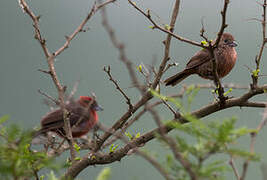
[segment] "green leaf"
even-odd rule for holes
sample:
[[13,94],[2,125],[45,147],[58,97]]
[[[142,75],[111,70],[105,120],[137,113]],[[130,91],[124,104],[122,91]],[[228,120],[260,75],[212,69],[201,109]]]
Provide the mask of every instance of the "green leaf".
[[108,180],[110,178],[111,174],[111,169],[108,167],[104,168],[103,168],[97,177],[96,180]]
[[260,70],[261,69],[257,69],[252,71],[252,75],[255,77],[258,77]]
[[9,118],[9,116],[7,115],[5,115],[1,117],[0,120],[0,124],[2,124],[8,120]]
[[171,28],[170,25],[166,24],[165,23],[164,28],[169,31],[170,31]]
[[58,180],[58,177],[57,179],[53,171],[51,171],[48,178],[50,180]]
[[232,88],[231,88],[223,94],[225,95],[223,96],[227,96],[231,91],[232,93]]
[[251,153],[240,149],[236,149],[232,148],[233,149],[227,149],[227,152],[233,156],[246,158],[253,161],[258,161],[260,160],[260,156],[254,153]]
[[125,134],[129,139],[130,141],[131,139],[132,141],[133,137],[129,132],[125,132]]
[[112,153],[117,149],[118,145],[115,146],[114,144],[111,144],[109,151],[111,153]]
[[135,136],[135,138],[139,138],[141,135],[139,131]]
[[237,137],[252,133],[258,133],[257,129],[249,129],[246,127],[240,127],[242,128],[234,129],[232,132],[232,134],[239,136]]
[[74,143],[74,148],[77,153],[81,153],[80,152],[81,147],[76,143]]
[[200,42],[202,43],[200,44],[204,45],[208,45],[208,42],[204,40]]
[[141,66],[143,65],[138,65],[137,68],[138,71],[141,72],[142,72],[143,67]]

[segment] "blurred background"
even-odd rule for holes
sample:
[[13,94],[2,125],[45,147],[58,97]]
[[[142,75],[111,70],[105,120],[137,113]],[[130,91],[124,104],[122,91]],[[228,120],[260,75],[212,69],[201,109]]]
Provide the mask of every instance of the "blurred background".
[[[17,1],[4,0],[0,2],[0,21],[1,25],[0,32],[1,39],[0,48],[1,55],[0,66],[0,116],[10,115],[9,123],[15,123],[27,129],[39,126],[41,117],[50,110],[43,102],[44,97],[38,93],[38,88],[52,96],[57,97],[57,91],[50,77],[38,71],[38,69],[47,69],[47,63],[39,43],[34,38],[34,33],[31,20],[20,8]],[[112,45],[107,34],[102,27],[100,14],[96,13],[86,26],[90,29],[86,33],[81,33],[71,42],[70,47],[56,59],[56,70],[62,83],[71,90],[76,81],[81,80],[76,95],[88,95],[93,91],[97,96],[98,102],[104,107],[104,111],[99,113],[99,120],[106,125],[112,125],[128,108],[125,101],[114,87],[103,70],[104,66],[110,65],[112,74],[127,93],[136,102],[139,98],[139,93],[133,88],[125,66],[118,60],[118,52]],[[162,42],[167,34],[148,28],[151,24],[139,13],[129,5],[127,1],[118,0],[113,4],[107,6],[108,19],[120,41],[125,44],[128,58],[136,65],[142,64],[151,64],[156,58],[156,66],[162,61],[164,46]],[[249,72],[245,65],[255,69],[254,59],[259,50],[261,39],[261,23],[249,19],[256,18],[261,18],[262,10],[255,0],[231,0],[227,14],[227,22],[229,26],[226,30],[234,35],[239,45],[237,48],[238,60],[235,67],[229,75],[223,79],[223,83],[233,83],[248,85],[251,81]],[[70,0],[37,0],[28,2],[34,13],[41,16],[40,25],[42,34],[47,41],[47,46],[52,53],[64,44],[65,40],[64,36],[70,34],[82,21],[93,5],[93,1],[87,0],[74,1]],[[181,0],[180,11],[174,32],[184,37],[197,41],[201,41],[199,34],[201,27],[201,19],[203,19],[207,34],[210,39],[215,38],[221,22],[220,12],[223,6],[223,0],[202,0],[200,4],[194,0]],[[132,155],[110,165],[112,172],[112,180],[126,179],[131,180],[151,179],[158,180],[163,178],[153,167],[140,157]],[[240,108],[236,107],[219,112],[205,119],[216,120],[234,116],[238,118],[238,126],[246,126],[254,129],[261,120],[262,109],[252,108]],[[187,61],[199,48],[178,41],[173,38],[170,52],[171,62],[178,62],[179,66],[171,69],[163,78],[167,77],[184,68]],[[163,0],[144,1],[136,0],[137,5],[144,9],[150,9],[153,16],[161,23],[169,24],[171,12],[174,2],[173,0]],[[143,133],[156,126],[150,115],[145,115],[128,131],[133,134],[139,132]],[[262,156],[262,163],[267,162],[267,147],[266,138],[267,132],[265,127],[260,133],[256,141],[256,152]],[[213,101],[211,90],[204,89],[200,91],[192,106],[193,110]],[[247,179],[261,179],[260,163],[250,163]],[[89,167],[80,174],[78,178],[83,179],[94,178],[104,166]],[[165,149],[159,148],[159,143],[155,140],[147,145],[146,149],[155,151],[160,162],[163,162]],[[238,146],[248,149],[250,139],[248,135],[238,142]],[[208,83],[196,76],[187,79],[185,83]],[[179,87],[161,88],[163,94],[179,92]],[[161,115],[163,120],[172,119],[171,113],[162,108]],[[265,74],[266,57],[263,53],[261,65],[261,73]],[[237,96],[245,91],[233,89],[232,96]],[[234,174],[230,171],[227,175],[228,179],[235,179]],[[266,77],[260,78],[260,84],[266,83]],[[266,96],[262,95],[254,99],[266,100]],[[142,81],[142,76],[137,75]]]

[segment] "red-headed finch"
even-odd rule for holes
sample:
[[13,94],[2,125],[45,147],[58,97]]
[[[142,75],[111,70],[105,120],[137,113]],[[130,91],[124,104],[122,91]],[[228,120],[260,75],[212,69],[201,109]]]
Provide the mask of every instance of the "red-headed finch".
[[[68,103],[66,104],[66,108],[69,114],[67,119],[69,119],[70,124],[73,138],[77,138],[82,136],[86,134],[97,124],[98,120],[98,116],[96,111],[98,111],[102,110],[102,109],[92,97],[86,96],[80,96],[80,97],[77,101],[72,100]],[[66,132],[65,134],[64,125],[63,112],[60,108],[50,112],[42,118],[41,123],[41,129],[36,132],[34,136],[36,137],[37,136],[41,134],[44,134],[50,131],[53,132],[57,133],[58,135],[62,137],[66,137]]]

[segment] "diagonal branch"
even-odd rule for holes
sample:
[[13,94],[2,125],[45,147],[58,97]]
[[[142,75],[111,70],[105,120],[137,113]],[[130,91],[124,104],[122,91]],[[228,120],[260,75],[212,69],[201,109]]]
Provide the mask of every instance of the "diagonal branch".
[[[110,154],[95,155],[93,159],[89,158],[89,154],[83,157],[81,161],[75,164],[66,172],[65,177],[75,177],[85,168],[91,165],[102,164],[108,164],[116,161],[120,161],[124,157],[125,157],[130,150],[143,144],[145,144],[155,138],[156,134],[160,134],[160,128],[156,128],[144,134],[138,138],[131,141],[123,147]],[[250,90],[243,95],[237,98],[227,99],[224,106],[220,106],[220,102],[215,102],[209,105],[203,107],[198,110],[191,112],[191,116],[192,115],[198,118],[202,118],[207,116],[211,114],[228,108],[235,107],[239,107],[248,106],[249,103],[248,100],[253,97],[257,95],[262,94],[267,90],[267,85],[263,85],[265,86],[257,87],[254,91]],[[183,124],[188,122],[183,116],[178,117],[173,121],[178,121]],[[172,127],[168,126],[163,126],[166,132],[172,131]],[[265,104],[260,104],[262,105],[257,107],[265,107]],[[250,106],[253,107],[255,106]]]
[[261,46],[259,52],[259,53],[255,58],[256,68],[255,72],[257,73],[252,73],[251,76],[252,80],[252,84],[251,85],[252,89],[256,87],[258,83],[259,71],[260,67],[260,63],[263,53],[263,51],[265,47],[266,41],[267,43],[266,32],[266,9],[267,3],[266,5],[266,0],[264,0],[263,4],[261,4],[263,12],[262,16],[262,20],[260,20],[262,25],[262,41]]
[[[134,3],[133,1],[129,0],[128,1],[129,3],[142,14],[152,23],[154,27],[152,28],[154,29],[158,29],[163,32],[164,32],[181,41],[184,42],[188,43],[192,45],[197,46],[204,48],[206,47],[204,46],[200,43],[184,38],[178,35],[173,33],[170,27],[170,31],[168,28],[162,27],[155,22],[152,18],[150,14],[147,14]],[[176,2],[177,4],[177,1]]]
[[89,13],[77,28],[78,29],[75,29],[73,33],[69,36],[64,36],[66,37],[66,41],[63,46],[58,49],[54,54],[56,56],[57,56],[63,52],[66,48],[68,48],[69,45],[72,39],[74,39],[77,35],[79,33],[83,31],[84,27],[86,24],[97,11],[102,8],[108,4],[115,2],[117,0],[109,0],[105,1],[105,2],[98,5],[96,5],[96,1],[94,4]]
[[112,77],[110,69],[110,66],[106,67],[108,68],[104,67],[103,70],[108,74],[109,78],[110,82],[111,80],[111,83],[112,81],[118,91],[121,93],[126,100],[127,105],[128,103],[129,109],[130,110],[132,110],[133,106],[130,99],[126,94],[120,87],[117,81]]

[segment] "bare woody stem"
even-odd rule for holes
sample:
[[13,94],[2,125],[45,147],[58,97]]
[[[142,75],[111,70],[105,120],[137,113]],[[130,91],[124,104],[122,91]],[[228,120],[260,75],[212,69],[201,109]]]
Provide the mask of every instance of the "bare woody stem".
[[266,5],[266,0],[264,0],[263,3],[264,4],[261,4],[263,12],[262,17],[261,23],[262,25],[262,41],[260,49],[258,55],[256,55],[255,60],[256,66],[256,70],[255,68],[256,73],[253,73],[252,71],[251,78],[252,78],[252,82],[251,87],[252,89],[256,87],[258,83],[258,77],[260,76],[258,76],[260,68],[260,63],[263,53],[263,51],[265,47],[266,41],[267,43],[266,32],[266,9],[267,3]]
[[96,6],[96,2],[92,7],[90,12],[82,22],[70,36],[66,36],[66,41],[63,46],[59,48],[56,52],[52,53],[50,53],[46,45],[46,40],[42,37],[39,25],[39,22],[40,16],[36,16],[26,3],[25,0],[19,0],[19,3],[24,12],[28,14],[31,18],[34,24],[33,24],[35,32],[35,38],[37,39],[41,46],[43,50],[48,63],[49,71],[48,71],[57,89],[60,106],[63,112],[64,126],[68,140],[69,140],[71,158],[72,162],[75,158],[75,151],[73,147],[74,145],[73,137],[72,136],[70,123],[68,119],[68,114],[69,114],[66,109],[64,99],[65,87],[61,85],[61,84],[56,73],[55,67],[54,64],[55,57],[56,57],[64,51],[69,45],[71,40],[75,37],[76,37],[78,33],[82,31],[85,25],[94,14],[101,8],[112,2],[117,1],[115,0],[108,0],[103,3]]
[[39,22],[39,17],[35,15],[26,3],[25,0],[19,0],[19,2],[22,8],[31,18],[34,24],[35,34],[35,38],[37,39],[41,46],[46,57],[49,69],[49,73],[57,89],[59,98],[60,106],[63,112],[64,126],[64,128],[66,132],[67,137],[70,141],[70,147],[71,160],[75,160],[75,152],[73,146],[74,142],[72,136],[69,120],[68,122],[68,113],[65,106],[64,97],[65,89],[61,84],[56,73],[55,67],[54,65],[55,55],[50,53],[46,45],[46,41],[42,36],[40,31]]
[[[151,15],[146,13],[136,5],[137,4],[130,0],[128,0],[129,3],[142,14],[152,23],[154,27],[151,28],[153,29],[157,29],[170,35],[176,39],[180,40],[180,41],[188,43],[192,45],[198,46],[204,48],[206,47],[204,46],[200,43],[184,38],[178,35],[173,33],[171,30],[170,28],[170,30],[165,28],[166,27],[162,27],[155,22],[152,18]],[[177,4],[177,1],[176,2]]]
[[226,99],[225,95],[224,97],[224,88],[223,88],[220,80],[218,74],[217,66],[217,62],[218,62],[214,53],[215,48],[217,48],[224,31],[224,30],[227,26],[226,21],[226,15],[227,9],[229,2],[229,0],[224,0],[224,5],[223,9],[221,13],[222,19],[221,27],[218,33],[218,35],[214,45],[212,46],[210,42],[209,44],[209,48],[208,48],[210,52],[212,58],[211,59],[213,68],[214,84],[216,85],[218,92],[218,96],[220,100],[222,106],[223,105]]
[[[90,165],[101,164],[107,164],[111,163],[115,161],[119,161],[127,155],[128,151],[132,149],[148,142],[155,138],[155,134],[160,133],[160,129],[156,128],[144,134],[138,138],[131,141],[123,147],[115,151],[111,154],[108,153],[100,155],[96,154],[93,159],[89,159],[89,155],[84,156],[84,158],[78,163],[73,165],[71,169],[68,170],[64,176],[67,177],[76,177],[82,170]],[[257,95],[262,94],[267,90],[267,85],[263,85],[265,86],[257,87],[254,91],[250,90],[241,96],[237,98],[227,99],[224,106],[220,106],[220,102],[215,102],[203,107],[198,110],[191,112],[191,115],[198,118],[202,118],[207,116],[213,113],[229,108],[237,106],[238,107],[261,107],[261,108],[265,107],[265,103],[250,102],[249,99]],[[188,123],[188,121],[181,116],[173,121],[178,121],[182,123]],[[164,126],[166,132],[172,131],[172,127]]]
[[[154,80],[153,85],[152,83],[152,88],[155,89],[160,81],[161,78],[164,72],[164,70],[169,59],[169,54],[171,42],[172,35],[170,34],[168,34],[166,40],[164,42],[165,47],[163,60],[162,61],[159,67],[159,69]],[[170,23],[170,31],[173,32],[174,30],[176,20],[179,13],[180,1],[181,0],[176,0],[176,1],[173,8],[172,15]],[[130,0],[129,2],[131,3]]]

